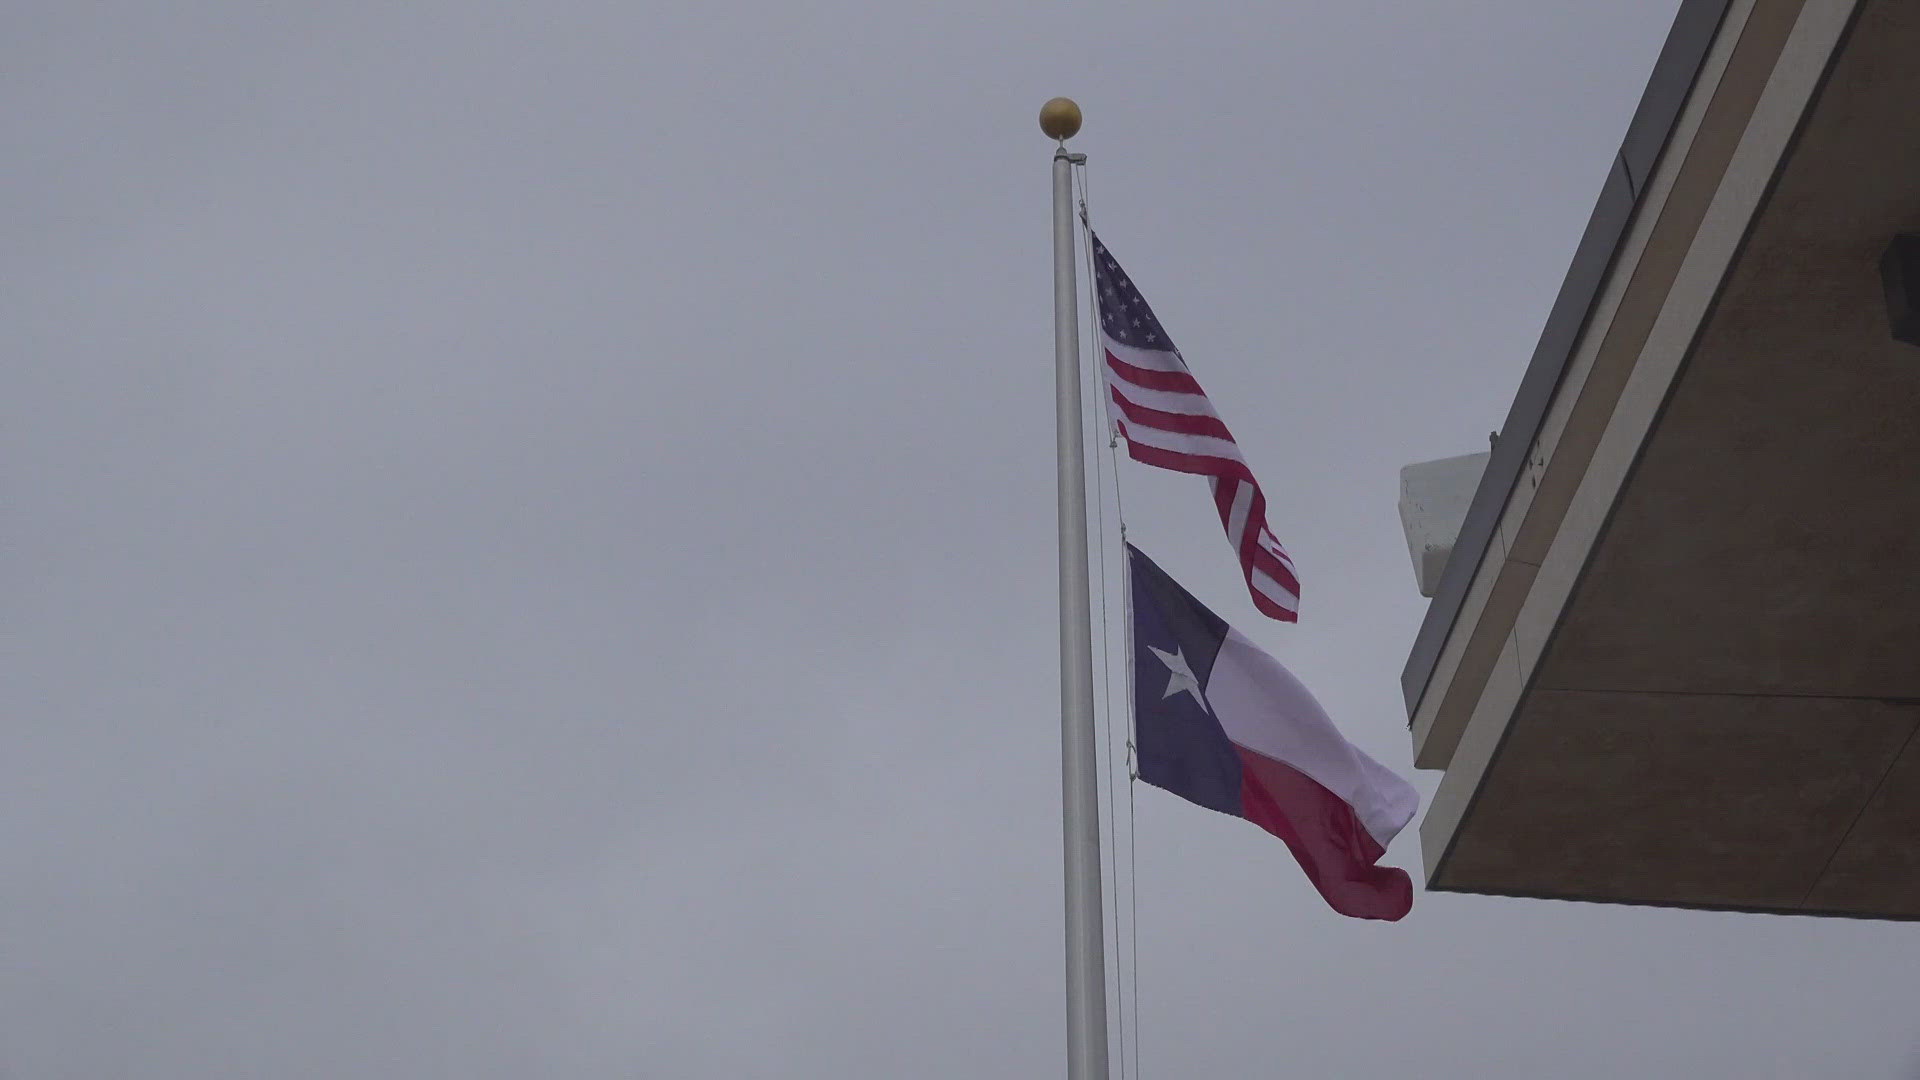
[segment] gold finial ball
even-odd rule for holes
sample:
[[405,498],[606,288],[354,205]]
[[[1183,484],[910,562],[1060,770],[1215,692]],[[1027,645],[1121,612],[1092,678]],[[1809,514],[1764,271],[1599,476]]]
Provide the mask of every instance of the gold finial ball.
[[1079,132],[1082,122],[1082,114],[1079,106],[1073,100],[1063,97],[1056,97],[1043,104],[1039,115],[1040,125],[1043,131],[1049,138],[1063,142]]

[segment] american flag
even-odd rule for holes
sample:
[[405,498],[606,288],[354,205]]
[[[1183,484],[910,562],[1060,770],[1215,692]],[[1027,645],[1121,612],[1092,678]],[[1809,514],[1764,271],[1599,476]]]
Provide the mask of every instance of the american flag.
[[1299,587],[1292,562],[1266,524],[1266,500],[1232,436],[1137,288],[1095,235],[1092,240],[1110,415],[1127,443],[1129,455],[1136,461],[1170,470],[1207,476],[1227,539],[1235,550],[1256,609],[1273,618],[1291,623],[1298,619]]

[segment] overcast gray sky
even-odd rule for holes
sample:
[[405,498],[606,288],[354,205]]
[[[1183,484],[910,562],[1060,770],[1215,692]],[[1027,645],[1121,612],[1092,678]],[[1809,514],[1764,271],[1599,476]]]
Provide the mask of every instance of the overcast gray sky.
[[[1306,2],[854,4],[440,2],[395,4],[9,4],[0,36],[0,280],[5,752],[0,754],[0,1076],[15,1078],[1045,1077],[1062,1056],[1047,160],[1035,110],[1059,92],[1083,102],[1095,219],[1242,438],[1306,584],[1304,623],[1287,629],[1252,614],[1198,481],[1124,468],[1132,536],[1305,679],[1359,744],[1411,774],[1398,675],[1422,610],[1394,511],[1400,464],[1479,449],[1500,423],[1676,4]],[[1919,1061],[1920,940],[1912,926],[1423,894],[1402,924],[1349,923],[1326,910],[1277,840],[1144,787],[1137,792],[1140,1052],[1145,1077],[1901,1077]],[[1388,860],[1418,866],[1414,828]]]

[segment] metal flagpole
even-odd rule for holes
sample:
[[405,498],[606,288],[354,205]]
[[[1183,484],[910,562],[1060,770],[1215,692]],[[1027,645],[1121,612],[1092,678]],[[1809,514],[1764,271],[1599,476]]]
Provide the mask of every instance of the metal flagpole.
[[1093,706],[1092,643],[1080,364],[1078,339],[1072,168],[1086,159],[1065,149],[1064,141],[1079,131],[1082,113],[1070,99],[1054,98],[1041,111],[1042,130],[1060,144],[1052,162],[1058,515],[1066,979],[1068,1015],[1068,1080],[1109,1080],[1096,746]]

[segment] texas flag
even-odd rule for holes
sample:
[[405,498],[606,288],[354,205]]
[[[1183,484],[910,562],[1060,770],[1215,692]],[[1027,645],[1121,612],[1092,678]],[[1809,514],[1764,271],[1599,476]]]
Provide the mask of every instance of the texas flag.
[[1140,778],[1204,807],[1245,818],[1281,838],[1325,900],[1337,911],[1351,917],[1398,920],[1410,911],[1413,887],[1405,870],[1375,865],[1389,843],[1414,815],[1419,801],[1414,788],[1345,740],[1307,689],[1292,674],[1205,607],[1144,554],[1128,544],[1134,628],[1135,742]]

